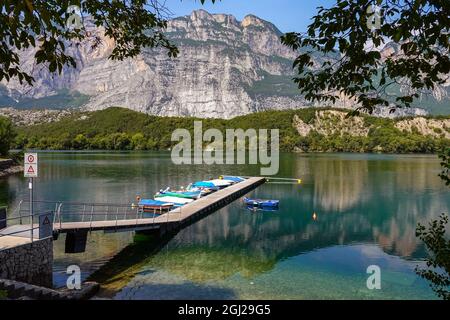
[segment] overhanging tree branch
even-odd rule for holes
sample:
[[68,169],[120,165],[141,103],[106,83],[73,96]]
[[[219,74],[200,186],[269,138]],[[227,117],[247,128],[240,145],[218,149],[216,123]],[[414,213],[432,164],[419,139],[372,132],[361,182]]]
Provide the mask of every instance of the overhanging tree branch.
[[[282,36],[282,42],[293,49],[301,52],[293,64],[298,74],[294,80],[307,100],[322,102],[336,102],[338,96],[327,94],[334,89],[357,101],[362,108],[372,112],[373,108],[378,105],[401,107],[409,107],[422,89],[432,90],[438,85],[445,83],[450,71],[450,43],[449,39],[450,29],[450,2],[446,0],[360,0],[356,1],[338,0],[335,6],[327,9],[320,7],[306,33],[288,33]],[[406,94],[400,93],[393,101],[383,88],[386,83],[398,82],[408,83],[411,89]],[[368,9],[377,5],[381,11],[380,25],[375,28],[369,28],[371,18]],[[322,61],[320,68],[313,68],[313,60],[330,53],[338,55],[335,62]],[[390,41],[396,51],[394,55],[382,56],[380,48]]]

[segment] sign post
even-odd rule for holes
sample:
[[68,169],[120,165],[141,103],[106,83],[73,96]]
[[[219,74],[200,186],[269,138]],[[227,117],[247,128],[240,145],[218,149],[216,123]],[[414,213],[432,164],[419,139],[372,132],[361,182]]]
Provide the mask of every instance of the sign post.
[[38,176],[38,158],[37,153],[25,153],[24,158],[24,177],[28,177],[29,179],[30,202],[30,206],[31,228],[31,242],[35,241],[34,240],[34,228],[33,205],[33,178]]

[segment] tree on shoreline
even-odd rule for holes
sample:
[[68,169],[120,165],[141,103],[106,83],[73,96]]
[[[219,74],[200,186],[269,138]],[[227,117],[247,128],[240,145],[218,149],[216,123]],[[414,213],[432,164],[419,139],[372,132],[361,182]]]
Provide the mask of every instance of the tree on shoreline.
[[7,156],[9,152],[11,144],[12,144],[15,137],[15,134],[14,129],[12,123],[8,118],[0,116],[0,156]]
[[446,185],[450,187],[450,147],[448,147],[440,157],[441,159],[441,167],[443,168],[441,173],[439,174],[440,178],[444,181]]
[[[432,220],[429,224],[428,228],[419,223],[416,228],[416,236],[423,241],[430,254],[426,261],[427,269],[421,269],[417,266],[415,270],[417,274],[430,282],[430,285],[437,295],[445,300],[450,300],[450,239],[445,233],[449,218],[447,214],[442,213],[438,220]],[[450,188],[450,148],[449,146],[441,156],[440,154],[442,171],[439,176]]]
[[445,235],[446,226],[448,222],[448,215],[444,214],[441,214],[438,220],[432,220],[429,224],[428,228],[419,223],[416,229],[416,234],[424,243],[431,255],[426,260],[427,269],[423,269],[416,267],[415,272],[419,275],[430,282],[430,285],[437,295],[445,300],[450,300],[450,239],[447,239]]

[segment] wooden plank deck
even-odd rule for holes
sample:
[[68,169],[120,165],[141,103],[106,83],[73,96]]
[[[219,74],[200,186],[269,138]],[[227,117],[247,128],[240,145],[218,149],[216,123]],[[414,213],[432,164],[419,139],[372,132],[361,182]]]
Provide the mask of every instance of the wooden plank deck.
[[60,223],[56,222],[53,227],[54,231],[62,233],[69,232],[73,232],[87,230],[123,231],[128,230],[148,230],[177,225],[183,225],[188,223],[192,220],[208,214],[233,201],[243,195],[254,189],[265,182],[265,178],[261,177],[251,177],[243,181],[235,184],[194,201],[179,208],[169,211],[169,212],[153,218],[146,218],[119,220],[115,220],[75,222],[66,222]]

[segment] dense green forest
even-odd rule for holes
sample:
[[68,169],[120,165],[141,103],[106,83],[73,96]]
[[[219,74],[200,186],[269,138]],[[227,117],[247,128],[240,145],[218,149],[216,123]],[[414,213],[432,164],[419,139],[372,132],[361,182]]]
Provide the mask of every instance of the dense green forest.
[[[180,117],[161,117],[149,115],[122,108],[115,107],[99,111],[76,113],[57,122],[16,128],[17,134],[13,142],[12,148],[21,149],[53,149],[57,150],[80,149],[133,150],[167,150],[177,142],[171,142],[171,133],[178,128],[185,128],[193,132],[194,120],[202,120],[204,130],[211,128],[217,128],[223,132],[227,128],[239,128],[272,129],[276,128],[280,130],[280,147],[282,151],[333,152],[346,152],[433,153],[440,152],[446,146],[450,146],[450,140],[444,138],[444,133],[437,137],[421,135],[418,131],[406,132],[395,127],[396,120],[363,115],[364,125],[370,128],[367,136],[358,136],[337,132],[329,135],[325,135],[313,130],[307,136],[300,136],[293,124],[293,119],[296,114],[305,124],[314,124],[316,112],[323,109],[314,108],[280,111],[266,111],[233,118],[228,120],[218,119],[203,119]],[[450,128],[444,128],[449,132]]]
[[0,116],[0,156],[4,156],[8,155],[8,152],[13,141],[15,133],[11,122],[9,119]]

